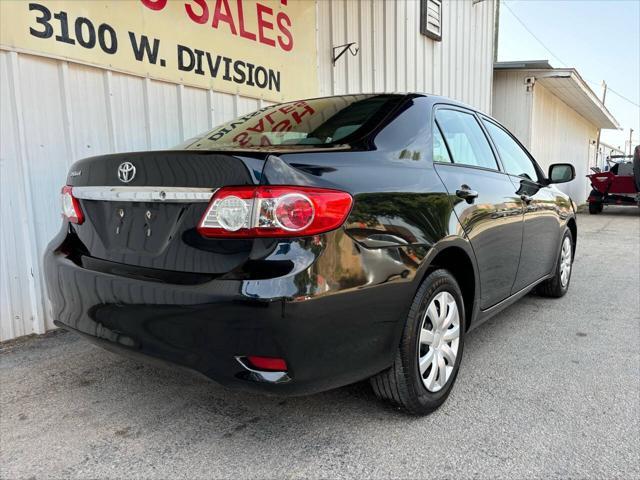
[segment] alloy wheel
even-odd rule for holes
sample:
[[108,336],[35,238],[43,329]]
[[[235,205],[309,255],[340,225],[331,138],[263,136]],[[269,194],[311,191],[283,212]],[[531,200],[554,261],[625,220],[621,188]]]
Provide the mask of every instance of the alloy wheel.
[[418,354],[418,362],[420,375],[425,388],[431,392],[436,392],[442,389],[450,378],[454,368],[460,339],[460,316],[457,304],[452,294],[446,291],[441,291],[433,298],[425,312],[420,331]]

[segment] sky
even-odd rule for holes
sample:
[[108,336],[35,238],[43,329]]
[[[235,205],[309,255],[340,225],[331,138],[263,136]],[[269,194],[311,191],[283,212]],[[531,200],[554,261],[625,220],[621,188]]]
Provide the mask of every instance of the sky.
[[[614,146],[624,147],[629,137],[629,128],[633,128],[634,145],[640,143],[640,55],[640,0],[501,0],[498,61],[523,60],[548,60],[553,67],[574,67],[596,94],[602,99],[601,81],[605,81],[609,88],[604,104],[617,120],[623,130],[602,130],[601,140]],[[626,97],[634,103],[622,99],[615,92]],[[517,20],[516,16],[525,24],[526,28]]]

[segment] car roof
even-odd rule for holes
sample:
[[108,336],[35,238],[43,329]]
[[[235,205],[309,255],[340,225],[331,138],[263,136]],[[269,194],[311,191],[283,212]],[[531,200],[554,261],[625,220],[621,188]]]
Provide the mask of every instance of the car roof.
[[359,93],[352,93],[336,95],[327,95],[287,101],[280,103],[289,103],[297,101],[314,100],[329,98],[344,98],[356,96],[373,96],[380,95],[406,97],[408,98],[415,97],[421,97],[428,98],[433,104],[442,103],[457,106],[490,116],[488,113],[483,112],[477,108],[449,97],[421,92],[363,92]]

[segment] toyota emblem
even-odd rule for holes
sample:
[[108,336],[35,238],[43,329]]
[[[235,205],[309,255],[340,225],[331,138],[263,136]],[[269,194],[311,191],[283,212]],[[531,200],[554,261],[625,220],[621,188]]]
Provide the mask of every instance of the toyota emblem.
[[132,181],[136,174],[136,167],[130,162],[124,162],[119,165],[117,172],[119,180],[124,183],[128,183]]

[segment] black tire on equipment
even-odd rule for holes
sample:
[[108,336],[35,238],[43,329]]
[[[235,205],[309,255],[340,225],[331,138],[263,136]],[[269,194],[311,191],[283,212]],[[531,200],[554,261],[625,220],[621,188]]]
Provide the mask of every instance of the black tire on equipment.
[[588,206],[590,214],[600,214],[603,210],[603,205],[602,200],[603,196],[602,193],[593,188],[589,195],[589,199],[595,199],[589,201]]
[[602,202],[590,202],[588,206],[589,208],[589,213],[592,214],[598,214],[602,212],[603,210],[603,206]]

